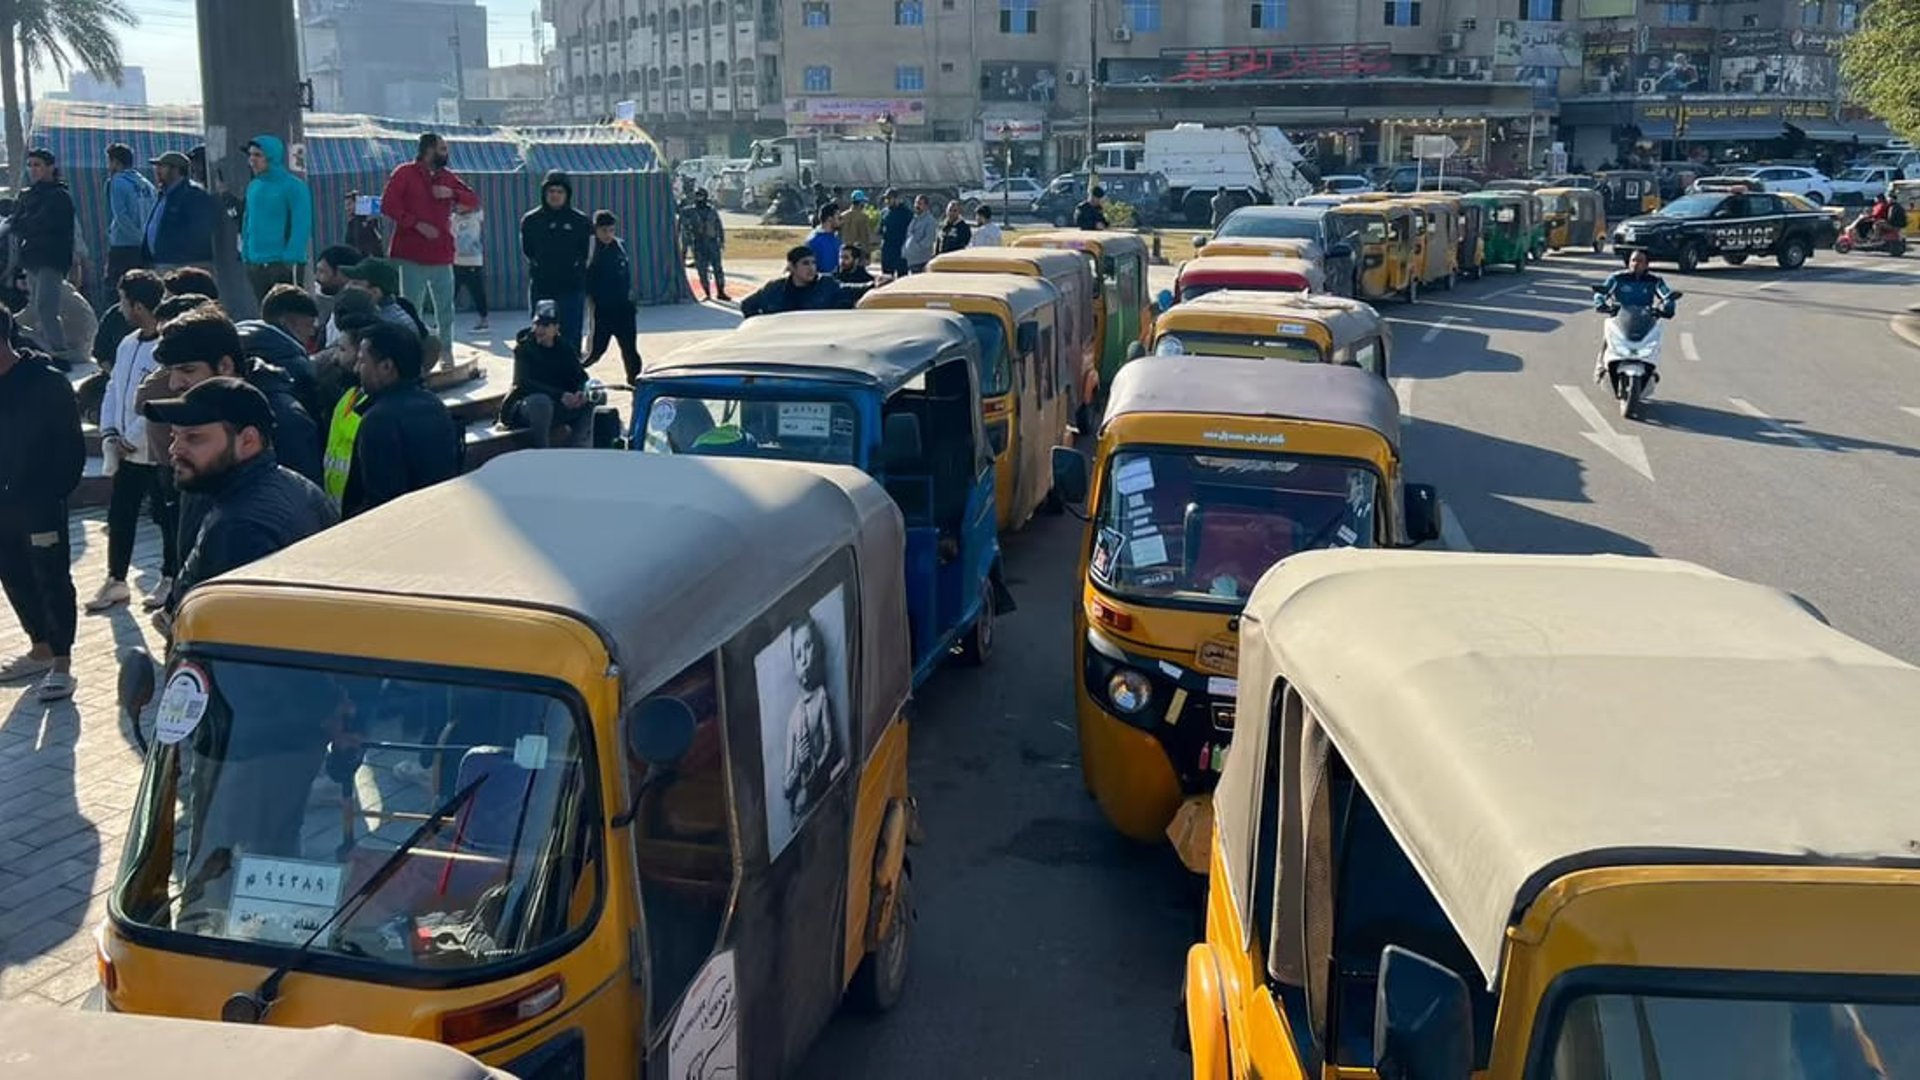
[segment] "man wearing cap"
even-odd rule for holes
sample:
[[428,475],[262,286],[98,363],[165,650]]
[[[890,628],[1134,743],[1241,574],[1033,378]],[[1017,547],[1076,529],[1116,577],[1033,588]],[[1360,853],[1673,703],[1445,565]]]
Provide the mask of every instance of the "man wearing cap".
[[[337,481],[343,516],[351,517],[409,493],[458,475],[463,449],[463,433],[440,398],[420,385],[423,361],[421,339],[408,328],[381,321],[353,334],[359,341],[358,376],[360,393],[347,395],[342,402],[353,401],[345,418],[336,412],[335,427],[346,429],[346,446],[335,440],[340,431],[330,432],[327,486],[331,495]],[[343,450],[345,460],[336,464],[333,457]]]
[[381,198],[381,215],[396,223],[388,254],[399,265],[400,287],[390,291],[390,295],[405,295],[418,313],[431,295],[438,337],[447,356],[452,356],[455,291],[453,268],[456,252],[452,220],[454,208],[473,209],[480,207],[480,197],[448,167],[449,147],[439,134],[427,131],[419,138],[416,159],[393,169]]
[[832,277],[821,274],[814,249],[807,246],[797,246],[787,251],[787,274],[770,281],[741,301],[742,317],[808,310],[852,309],[870,285],[847,286]]
[[44,675],[37,695],[45,702],[70,698],[74,688],[70,660],[78,614],[76,590],[72,581],[67,498],[80,481],[86,453],[76,398],[68,378],[50,367],[45,357],[14,348],[13,316],[0,306],[0,584],[29,643],[29,651],[0,664],[0,684],[20,682]]
[[[11,220],[11,234],[19,244],[17,264],[27,275],[41,344],[55,357],[64,357],[68,350],[60,319],[64,282],[74,262],[75,210],[71,194],[57,173],[53,152],[37,147],[28,154],[29,187],[18,198]],[[91,345],[90,340],[75,345]]]
[[200,380],[179,397],[150,401],[143,408],[148,420],[171,425],[169,458],[174,479],[181,490],[204,497],[207,507],[189,544],[167,608],[169,614],[177,609],[180,598],[199,583],[273,553],[337,523],[338,515],[330,501],[314,483],[280,465],[275,451],[275,412],[264,394],[240,378],[224,375]]
[[857,189],[851,193],[851,206],[843,213],[839,229],[840,239],[843,245],[857,245],[864,250],[871,250],[875,233],[875,220],[868,202],[867,193],[862,189]]
[[[127,270],[145,266],[143,233],[157,196],[155,188],[135,167],[132,149],[123,143],[113,143],[106,150],[108,178],[106,188],[109,217],[107,235],[109,248],[106,269],[106,285],[110,293],[117,289],[121,277]],[[120,337],[114,337],[108,348],[116,347]]]
[[188,265],[210,267],[213,260],[213,240],[220,212],[217,202],[201,185],[190,178],[191,162],[185,154],[172,150],[151,160],[158,190],[154,207],[146,222],[144,234],[144,257],[148,263],[161,272]]
[[278,137],[261,134],[246,145],[247,158],[252,177],[244,192],[245,211],[241,232],[241,248],[249,282],[257,300],[263,300],[275,284],[293,284],[297,270],[306,264],[312,226],[312,194],[306,182],[286,168],[286,146]]
[[568,445],[580,448],[592,447],[593,405],[585,396],[587,377],[576,347],[563,340],[557,306],[551,299],[536,302],[533,325],[519,333],[513,355],[513,386],[501,406],[499,420],[502,426],[527,430],[534,448],[549,448],[556,427],[568,426]]
[[885,208],[879,223],[881,268],[883,273],[896,276],[905,275],[909,268],[903,253],[914,217],[913,209],[906,204],[898,190],[889,188],[884,195]]
[[217,306],[203,305],[168,321],[161,329],[161,338],[154,355],[159,365],[167,369],[170,389],[176,396],[213,377],[238,377],[255,387],[268,402],[274,416],[278,463],[317,484],[323,477],[320,434],[314,420],[300,400],[293,377],[275,365],[247,355],[235,324]]

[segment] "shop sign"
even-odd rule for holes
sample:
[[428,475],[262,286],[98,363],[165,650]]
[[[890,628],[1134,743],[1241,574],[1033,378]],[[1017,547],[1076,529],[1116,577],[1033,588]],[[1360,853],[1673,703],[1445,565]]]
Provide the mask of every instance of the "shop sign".
[[982,121],[984,141],[997,143],[1003,140],[1015,142],[1036,142],[1044,139],[1044,121],[1038,118],[998,118],[988,117]]
[[1638,111],[1644,120],[1669,122],[1677,120],[1682,128],[1696,124],[1762,121],[1798,122],[1806,120],[1825,120],[1831,118],[1833,111],[1832,103],[1824,101],[1745,101],[1739,102],[1687,103],[1661,103],[1642,106]]
[[1836,58],[1826,55],[1790,54],[1723,56],[1718,65],[1718,87],[1721,92],[1811,97],[1832,95],[1836,80]]
[[815,127],[877,124],[882,116],[891,115],[896,125],[907,126],[923,125],[927,122],[925,101],[921,99],[859,99],[839,97],[796,97],[786,99],[787,123]]
[[1388,74],[1392,69],[1390,45],[1383,43],[1364,44],[1254,47],[1215,47],[1185,50],[1162,51],[1163,82],[1175,83],[1256,82],[1347,78]]
[[1050,64],[985,61],[980,66],[980,100],[991,102],[1026,102],[1049,104],[1056,100],[1058,88],[1056,68]]
[[1751,56],[1795,53],[1820,55],[1838,53],[1844,35],[1819,30],[1794,28],[1726,30],[1718,35],[1718,49],[1722,56]]
[[1711,31],[1657,29],[1649,30],[1645,53],[1636,58],[1634,90],[1642,94],[1705,92],[1710,88],[1709,59],[1713,36]]
[[1581,66],[1582,59],[1581,36],[1570,24],[1562,22],[1537,22],[1513,20],[1501,20],[1497,23],[1493,59],[1495,66],[1552,69]]

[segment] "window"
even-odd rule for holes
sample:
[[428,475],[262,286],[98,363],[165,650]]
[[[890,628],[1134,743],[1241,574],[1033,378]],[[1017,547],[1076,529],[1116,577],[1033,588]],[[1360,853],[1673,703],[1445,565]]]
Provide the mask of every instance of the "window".
[[806,92],[819,93],[830,92],[832,88],[832,76],[830,66],[824,65],[806,66],[803,73],[803,86]]
[[808,0],[802,7],[803,25],[810,28],[822,28],[830,25],[830,5],[822,0]]
[[696,3],[687,10],[687,26],[689,30],[693,30],[703,28],[705,23],[705,9],[704,4]]
[[1520,16],[1523,20],[1534,21],[1557,21],[1561,18],[1562,0],[1520,0]]
[[1161,9],[1160,0],[1122,0],[1122,20],[1125,27],[1137,33],[1156,32],[1161,29]]
[[905,26],[918,26],[923,24],[924,18],[923,0],[896,0],[894,7],[894,20],[896,25]]
[[1001,33],[1017,35],[1029,35],[1037,33],[1038,0],[1000,0],[999,27]]
[[1288,20],[1288,0],[1254,0],[1251,6],[1251,27],[1255,29],[1281,30],[1286,28]]
[[669,33],[676,33],[680,31],[682,27],[682,13],[680,9],[676,8],[669,10],[667,17],[667,29]]
[[715,60],[711,68],[711,81],[714,86],[724,88],[727,76],[727,66],[725,61]]
[[941,72],[947,74],[951,74],[955,72],[956,68],[954,63],[950,61],[946,61],[941,63]]
[[704,88],[706,84],[706,70],[704,64],[694,63],[689,67],[689,85],[694,88]]
[[661,71],[656,68],[650,68],[647,72],[647,85],[650,90],[657,91],[661,89],[662,81]]
[[1420,25],[1421,4],[1420,0],[1385,0],[1384,24],[1391,27],[1410,27]]
[[919,65],[902,65],[895,68],[895,90],[903,92],[920,92],[925,90],[925,81],[924,68]]
[[710,8],[709,24],[715,26],[719,26],[727,22],[727,8],[724,0],[714,0]]
[[1802,0],[1800,21],[1802,26],[1811,27],[1821,26],[1825,20],[1825,0]]
[[1836,21],[1838,30],[1845,32],[1850,32],[1857,29],[1860,9],[1860,4],[1851,0],[1842,0],[1839,4]]
[[638,15],[628,18],[628,27],[629,31],[638,31],[641,26],[641,19]]
[[1701,4],[1696,0],[1692,2],[1669,2],[1666,6],[1666,18],[1669,23],[1694,23],[1700,21]]

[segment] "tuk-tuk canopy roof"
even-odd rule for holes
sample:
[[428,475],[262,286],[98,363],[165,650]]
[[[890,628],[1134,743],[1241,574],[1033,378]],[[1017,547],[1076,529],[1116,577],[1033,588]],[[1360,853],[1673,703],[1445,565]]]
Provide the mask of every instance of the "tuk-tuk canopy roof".
[[[977,339],[962,316],[939,310],[872,309],[859,311],[794,312],[747,319],[729,333],[711,335],[647,366],[646,379],[707,375],[772,375],[872,385],[889,395],[937,364],[964,354],[971,361],[978,351]],[[1052,290],[1032,279],[1000,275],[949,275],[944,278],[1007,278],[1034,288]]]
[[904,526],[897,507],[878,482],[854,468],[784,462],[597,451],[547,450],[503,455],[470,474],[405,496],[220,578],[215,582],[258,583],[379,596],[424,597],[553,611],[593,627],[621,669],[626,699],[634,700],[723,643],[839,550],[852,546],[859,560],[863,637],[863,710],[896,708],[910,683],[903,581]]
[[1014,242],[1017,247],[1033,246],[1093,251],[1099,255],[1114,256],[1131,254],[1144,255],[1147,250],[1146,242],[1139,234],[1114,230],[1054,230],[1020,234]]
[[[1223,289],[1177,304],[1164,314],[1270,315],[1276,318],[1303,319],[1319,323],[1327,329],[1337,347],[1383,331],[1383,322],[1375,309],[1360,300],[1323,294],[1305,294],[1244,289]],[[1196,260],[1188,266],[1227,260],[1231,257],[1221,256],[1205,260]],[[1253,258],[1253,262],[1278,262],[1273,258]]]
[[1177,275],[1178,284],[1182,286],[1197,284],[1226,284],[1247,286],[1250,291],[1259,291],[1259,283],[1272,280],[1274,275],[1289,274],[1298,276],[1311,287],[1322,287],[1325,277],[1318,264],[1312,260],[1296,256],[1277,254],[1269,256],[1227,255],[1193,259],[1182,264]]
[[949,270],[952,266],[996,262],[1017,262],[1048,271],[1058,267],[1071,267],[1071,272],[1087,273],[1089,268],[1084,254],[1064,249],[1029,246],[1027,247],[1003,246],[971,247],[937,256],[929,265],[930,270],[937,273]]
[[1221,357],[1200,355],[1149,355],[1123,366],[1112,384],[1103,427],[1133,413],[1175,413],[1249,417],[1327,423],[1367,429],[1379,435],[1397,456],[1401,432],[1397,398],[1384,380],[1357,367],[1262,358]]
[[[1241,741],[1264,741],[1271,696],[1282,682],[1297,692],[1417,868],[1491,983],[1497,978],[1506,931],[1546,887],[1569,873],[1596,867],[1687,864],[1920,865],[1910,807],[1920,754],[1920,670],[1829,627],[1792,595],[1679,561],[1613,556],[1533,556],[1356,550],[1302,553],[1270,569],[1249,598],[1241,628],[1240,724],[1216,806],[1239,806],[1248,775],[1232,765],[1259,760]],[[1297,935],[1278,927],[1276,972],[1298,963]],[[1221,819],[1228,850],[1245,847],[1245,814]],[[1287,776],[1282,788],[1306,790],[1319,776]],[[1299,872],[1282,854],[1281,880]]]
[[[1060,294],[1046,279],[1019,274],[946,271],[911,275],[869,292],[868,297],[923,297],[934,302],[947,297],[1002,301],[1007,303],[1015,318],[1044,305],[1056,302]],[[900,310],[887,307],[876,301],[864,304],[859,318],[865,318],[869,312]]]
[[84,1011],[0,1003],[0,1074],[38,1080],[98,1080],[103,1077],[138,1077],[142,1080],[230,1080],[273,1077],[277,1080],[329,1080],[345,1076],[360,1080],[510,1080],[507,1074],[485,1066],[468,1055],[439,1043],[363,1032],[345,1027],[291,1028]]

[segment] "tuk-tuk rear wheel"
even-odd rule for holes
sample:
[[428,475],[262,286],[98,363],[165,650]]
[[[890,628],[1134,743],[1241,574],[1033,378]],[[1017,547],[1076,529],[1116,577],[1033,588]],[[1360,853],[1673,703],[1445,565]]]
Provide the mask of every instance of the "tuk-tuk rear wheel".
[[895,914],[885,935],[863,959],[848,988],[847,1003],[861,1013],[878,1014],[891,1010],[899,1001],[906,981],[910,940],[910,925],[914,916],[910,870],[902,872],[895,901]]
[[994,589],[990,581],[983,584],[980,614],[961,645],[960,659],[969,666],[983,666],[991,656],[993,647],[993,625],[995,614]]

